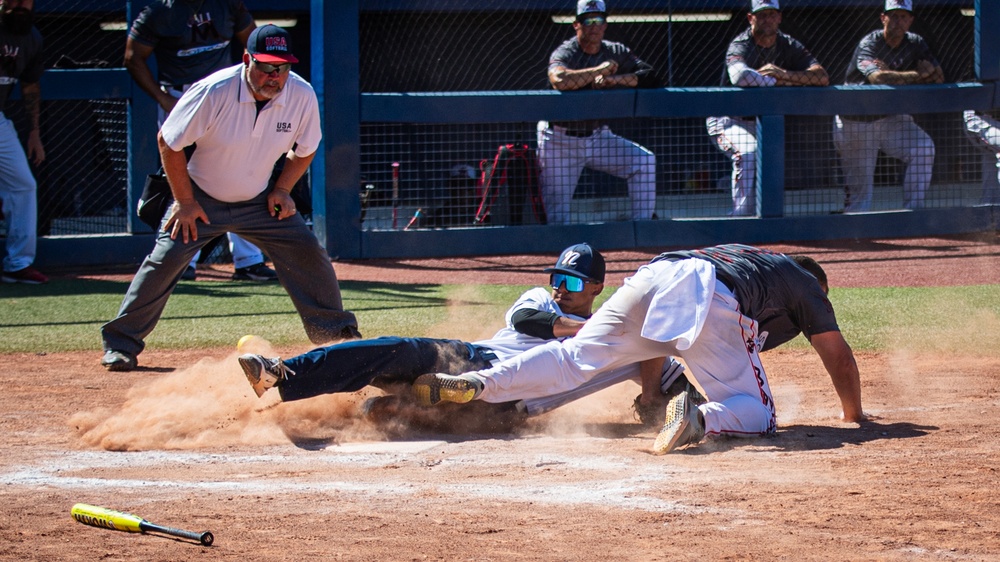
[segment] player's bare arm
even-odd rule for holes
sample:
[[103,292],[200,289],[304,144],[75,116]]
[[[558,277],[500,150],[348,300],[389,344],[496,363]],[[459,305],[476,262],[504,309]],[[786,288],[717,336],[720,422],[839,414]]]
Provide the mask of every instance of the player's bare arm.
[[916,70],[908,71],[899,71],[890,69],[886,63],[879,59],[875,59],[869,62],[878,69],[867,76],[869,82],[874,85],[901,85],[921,83],[920,73]]
[[607,61],[597,66],[585,69],[573,70],[560,66],[553,68],[549,73],[549,79],[554,88],[561,91],[568,91],[577,90],[593,83],[598,76],[607,76],[612,75],[618,70],[618,64],[613,61]]
[[917,64],[917,72],[919,76],[920,83],[943,83],[944,80],[943,69],[939,66],[928,60],[920,60]]
[[634,87],[638,86],[639,78],[636,74],[632,73],[628,74],[619,74],[604,76],[596,76],[593,83],[596,88],[601,88]]
[[153,47],[138,42],[129,37],[126,43],[126,49],[124,59],[124,65],[138,86],[157,102],[168,114],[177,103],[177,99],[163,91],[150,70],[147,60],[153,52]]
[[26,144],[27,152],[28,156],[36,165],[42,163],[45,159],[45,153],[40,136],[40,106],[41,92],[40,83],[23,83],[22,88],[22,92],[23,102],[31,123],[31,127]]
[[179,233],[185,243],[197,239],[197,223],[199,219],[206,223],[210,223],[206,214],[194,197],[190,177],[187,170],[187,160],[183,151],[175,151],[170,148],[163,139],[162,135],[158,133],[157,138],[163,168],[174,198],[174,203],[169,212],[169,219],[164,225],[164,229],[170,232],[171,239],[175,239]]
[[767,64],[757,70],[761,75],[768,76],[775,78],[778,86],[829,86],[829,77],[827,71],[820,65],[813,65],[806,69],[801,71],[792,71],[786,70],[773,64]]
[[581,328],[585,325],[585,321],[580,321],[564,317],[558,317],[555,321],[552,327],[554,336],[558,338],[575,336]]
[[839,331],[831,331],[812,335],[810,342],[819,355],[826,369],[830,375],[835,389],[841,402],[842,410],[842,420],[849,422],[864,422],[867,418],[862,408],[860,377],[856,361],[850,347]]

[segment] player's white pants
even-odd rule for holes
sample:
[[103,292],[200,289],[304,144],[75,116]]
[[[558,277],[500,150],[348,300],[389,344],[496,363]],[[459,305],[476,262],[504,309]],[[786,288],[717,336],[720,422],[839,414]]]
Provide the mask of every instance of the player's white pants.
[[18,271],[32,264],[36,256],[37,233],[37,184],[31,172],[25,152],[21,145],[13,125],[0,111],[0,198],[2,198],[4,216],[7,226],[6,249],[7,254],[3,260],[3,270],[9,272]]
[[[260,249],[255,245],[232,233],[226,233],[229,243],[229,247],[234,263],[234,268],[244,268],[264,262],[264,256]],[[163,91],[179,99],[186,88],[180,90],[172,87],[162,87]],[[162,127],[167,115],[162,106],[158,106],[158,126]],[[201,252],[195,254],[190,263],[190,267],[195,267],[200,256]]]
[[[773,432],[775,427],[775,411],[770,389],[758,353],[763,341],[756,321],[742,315],[731,291],[714,279],[714,268],[708,277],[703,275],[707,262],[700,260],[684,260],[677,262],[659,262],[643,267],[599,309],[574,338],[562,342],[552,341],[485,370],[470,374],[485,383],[479,399],[489,402],[503,402],[558,394],[586,384],[604,373],[649,359],[671,355],[683,358],[690,374],[702,389],[709,402],[699,407],[705,418],[707,434],[758,435]],[[645,328],[657,333],[660,326],[649,326],[650,318],[673,318],[665,322],[678,337],[668,341],[656,341],[640,335]],[[705,297],[705,302],[697,302],[699,295]]]
[[627,180],[632,220],[650,220],[655,212],[656,197],[655,156],[652,152],[636,143],[614,134],[606,126],[596,129],[589,137],[578,137],[566,135],[561,127],[550,127],[547,121],[540,121],[537,132],[541,190],[549,224],[565,224],[570,222],[570,206],[579,178],[585,166]]
[[847,201],[844,212],[860,212],[872,210],[874,174],[879,149],[891,157],[902,160],[907,165],[903,186],[903,207],[909,209],[923,208],[926,192],[931,180],[935,151],[933,140],[914,121],[910,115],[893,115],[871,122],[854,121],[835,116],[833,135],[834,144],[840,154],[847,190]]
[[963,111],[964,128],[967,138],[990,155],[983,163],[983,189],[980,204],[1000,205],[1000,122],[990,116],[977,113],[971,110]]
[[709,117],[706,121],[707,132],[713,139],[718,149],[727,155],[732,163],[732,174],[731,187],[733,206],[732,216],[747,216],[756,214],[756,159],[757,145],[755,120],[729,117]]

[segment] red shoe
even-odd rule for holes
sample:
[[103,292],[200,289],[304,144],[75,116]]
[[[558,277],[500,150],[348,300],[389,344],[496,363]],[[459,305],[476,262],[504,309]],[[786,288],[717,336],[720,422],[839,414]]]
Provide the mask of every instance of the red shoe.
[[2,282],[7,283],[21,283],[37,285],[47,283],[49,278],[33,267],[29,266],[14,272],[4,271],[2,275]]

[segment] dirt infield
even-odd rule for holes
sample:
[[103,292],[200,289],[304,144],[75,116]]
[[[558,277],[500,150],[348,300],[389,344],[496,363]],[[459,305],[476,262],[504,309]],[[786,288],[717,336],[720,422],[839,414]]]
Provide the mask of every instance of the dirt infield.
[[[654,435],[633,420],[628,407],[639,388],[629,382],[541,417],[513,435],[451,435],[413,432],[389,437],[358,417],[358,405],[376,390],[275,405],[270,394],[258,401],[244,381],[232,349],[144,353],[148,371],[111,375],[97,365],[98,352],[1,356],[6,367],[0,373],[0,495],[6,507],[0,516],[0,560],[13,560],[491,560],[1000,560],[1000,444],[995,425],[1000,416],[1000,351],[959,349],[953,354],[930,353],[917,341],[886,354],[859,354],[865,405],[875,419],[862,425],[840,423],[835,392],[814,352],[775,350],[764,355],[778,410],[779,434],[769,439],[718,441],[657,458],[648,452]],[[995,284],[1000,270],[1000,239],[990,236],[842,242],[767,247],[813,255],[826,267],[832,285],[846,287]],[[533,283],[555,256],[336,263],[341,280],[390,279],[405,282]],[[131,511],[159,524],[216,534],[216,545],[208,549],[182,540],[92,528],[74,522],[68,514],[76,501]],[[657,252],[609,252],[609,282],[614,285]],[[227,278],[226,269],[216,266],[203,277]],[[994,318],[981,321],[982,329],[1000,333]]]

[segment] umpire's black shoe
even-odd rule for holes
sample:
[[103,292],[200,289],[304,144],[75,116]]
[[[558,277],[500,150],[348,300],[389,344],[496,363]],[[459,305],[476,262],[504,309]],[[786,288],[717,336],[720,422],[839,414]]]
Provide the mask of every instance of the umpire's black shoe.
[[112,350],[107,350],[100,363],[109,371],[125,372],[134,370],[137,366],[137,361],[135,357],[127,352]]

